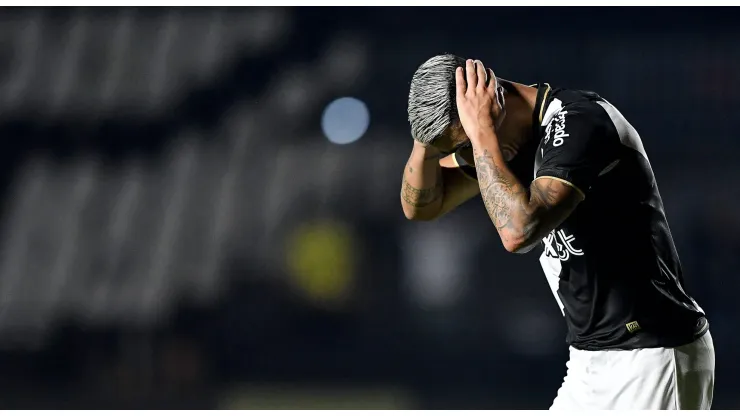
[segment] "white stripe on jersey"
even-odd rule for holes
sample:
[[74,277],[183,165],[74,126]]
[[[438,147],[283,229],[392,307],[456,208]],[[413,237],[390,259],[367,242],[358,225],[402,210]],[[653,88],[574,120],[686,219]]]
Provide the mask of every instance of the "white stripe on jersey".
[[603,107],[609,116],[612,122],[616,128],[621,142],[624,145],[637,151],[649,162],[648,158],[641,139],[637,131],[613,105],[606,101],[597,101],[597,103]]

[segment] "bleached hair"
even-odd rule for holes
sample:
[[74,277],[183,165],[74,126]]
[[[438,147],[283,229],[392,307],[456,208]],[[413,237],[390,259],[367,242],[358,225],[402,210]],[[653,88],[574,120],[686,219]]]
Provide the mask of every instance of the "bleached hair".
[[465,59],[451,54],[444,54],[435,56],[426,61],[417,69],[412,78],[408,101],[408,119],[410,123],[412,137],[421,143],[429,144],[439,137],[458,116],[455,97],[455,71],[457,67],[465,67]]

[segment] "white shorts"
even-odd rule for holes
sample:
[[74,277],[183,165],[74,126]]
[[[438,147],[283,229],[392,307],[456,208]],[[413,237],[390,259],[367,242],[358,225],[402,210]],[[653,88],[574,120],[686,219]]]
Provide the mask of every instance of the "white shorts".
[[650,348],[629,350],[584,351],[570,347],[570,358],[567,364],[567,374],[550,410],[709,410],[713,399],[715,364],[714,346],[711,336],[709,332],[692,343],[676,348]]

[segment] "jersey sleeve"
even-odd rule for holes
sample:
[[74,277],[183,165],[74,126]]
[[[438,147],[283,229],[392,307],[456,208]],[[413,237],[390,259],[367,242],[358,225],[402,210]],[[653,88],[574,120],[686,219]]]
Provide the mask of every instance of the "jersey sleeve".
[[554,116],[546,128],[544,137],[538,150],[541,154],[541,161],[535,175],[536,178],[547,177],[555,178],[573,186],[584,196],[604,168],[617,157],[615,152],[610,145],[607,132],[608,128],[607,122],[599,111],[600,107],[596,102],[571,106],[567,106]]

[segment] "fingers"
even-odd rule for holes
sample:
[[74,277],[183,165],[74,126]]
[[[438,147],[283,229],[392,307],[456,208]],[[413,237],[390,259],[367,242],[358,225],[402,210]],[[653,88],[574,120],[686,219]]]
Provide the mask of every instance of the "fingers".
[[504,91],[503,86],[499,85],[496,77],[492,69],[488,68],[487,71],[489,81],[486,87],[487,91],[494,97],[499,107],[504,108],[505,103],[504,98]]
[[462,67],[458,67],[455,74],[456,80],[456,88],[457,96],[459,97],[463,96],[466,92],[466,87],[464,71]]
[[486,87],[494,92],[498,86],[498,84],[495,75],[492,70],[492,69],[488,68],[487,70],[488,78],[488,83]]
[[464,69],[460,67],[456,69],[456,87],[458,96],[467,92],[475,90],[476,88],[485,89],[490,89],[494,95],[498,87],[493,70],[486,68],[480,60],[467,59]]
[[481,89],[485,89],[488,80],[486,68],[480,60],[475,60],[475,64],[477,79],[477,87]]
[[473,89],[477,88],[477,75],[474,61],[471,59],[466,60],[466,68],[467,84],[468,88]]

